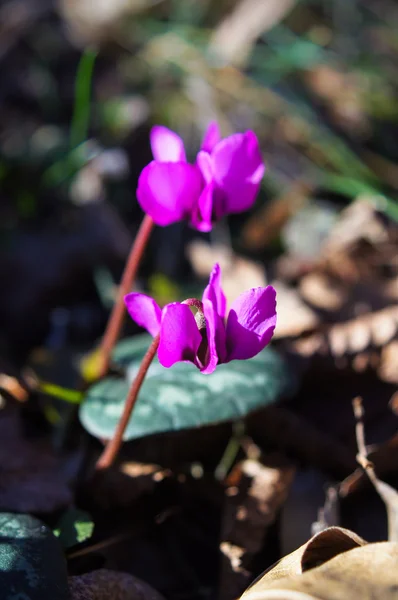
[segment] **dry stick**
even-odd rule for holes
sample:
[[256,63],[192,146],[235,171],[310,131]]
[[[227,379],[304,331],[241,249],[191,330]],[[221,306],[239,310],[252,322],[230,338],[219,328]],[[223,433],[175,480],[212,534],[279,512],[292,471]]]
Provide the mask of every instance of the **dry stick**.
[[386,507],[388,526],[388,541],[398,541],[398,494],[396,490],[378,478],[375,472],[373,463],[368,459],[365,441],[363,417],[364,419],[364,411],[361,398],[357,397],[352,400],[354,414],[356,422],[356,438],[358,450],[357,461],[364,470],[384,503]]
[[108,370],[112,351],[115,344],[119,337],[123,321],[125,310],[124,299],[125,295],[129,293],[135,280],[138,269],[151,232],[154,226],[154,222],[150,216],[146,215],[141,224],[128,258],[119,287],[118,296],[109,319],[107,325],[99,350],[100,373],[99,377],[104,376]]
[[356,423],[355,427],[357,447],[358,451],[357,459],[360,465],[364,468],[371,464],[367,457],[367,452],[365,440],[364,427],[364,411],[362,403],[362,399],[359,397],[355,397],[352,401],[353,410]]
[[136,377],[132,384],[125,402],[124,409],[113,437],[107,444],[96,464],[97,471],[109,468],[114,461],[120,449],[123,439],[123,435],[129,421],[141,387],[148,369],[156,353],[159,343],[159,333],[153,340],[142,361]]

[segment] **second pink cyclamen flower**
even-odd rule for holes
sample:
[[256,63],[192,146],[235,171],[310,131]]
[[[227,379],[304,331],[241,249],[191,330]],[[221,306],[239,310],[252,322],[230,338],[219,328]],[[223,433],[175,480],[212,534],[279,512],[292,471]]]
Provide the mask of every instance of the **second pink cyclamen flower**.
[[150,138],[154,160],[142,170],[138,183],[137,198],[144,211],[151,216],[156,224],[164,226],[186,218],[193,227],[201,231],[210,231],[213,222],[230,213],[239,213],[251,207],[255,200],[265,168],[262,160],[257,138],[254,132],[238,133],[221,140],[218,124],[212,123],[208,128],[194,166],[187,162],[183,141],[177,134],[163,126],[152,127]]

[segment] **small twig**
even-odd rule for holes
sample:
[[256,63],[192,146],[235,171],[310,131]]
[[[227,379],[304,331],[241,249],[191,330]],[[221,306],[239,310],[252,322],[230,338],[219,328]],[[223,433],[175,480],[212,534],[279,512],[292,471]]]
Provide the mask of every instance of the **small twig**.
[[311,530],[311,534],[314,535],[332,526],[338,526],[340,522],[339,515],[339,499],[338,490],[335,486],[331,485],[327,489],[325,495],[325,501],[323,506],[318,511],[318,518],[312,525]]
[[124,409],[112,439],[107,444],[104,450],[96,464],[97,471],[109,468],[114,461],[120,449],[123,439],[123,435],[130,419],[134,407],[140,390],[146,374],[151,363],[156,353],[159,343],[159,333],[154,339],[143,359],[136,377],[130,389],[124,405]]
[[[135,528],[123,533],[121,533],[82,548],[76,549],[72,549],[66,552],[66,556],[67,560],[72,560],[110,547],[133,537],[137,537],[147,529],[146,522],[140,521]],[[171,516],[178,513],[180,507],[174,506],[166,509],[156,515],[154,523],[150,523],[150,526],[157,525],[164,522]]]
[[367,458],[367,453],[365,440],[364,427],[364,411],[361,397],[357,397],[352,400],[353,411],[356,422],[355,428],[357,445],[358,452],[357,459],[360,465],[366,468],[365,463],[370,463]]
[[119,288],[117,300],[110,315],[102,341],[99,350],[100,377],[105,375],[109,367],[110,359],[113,348],[119,337],[125,312],[124,298],[130,291],[135,280],[140,263],[154,225],[152,218],[147,214],[143,220],[131,249],[129,257],[125,267]]
[[389,541],[398,541],[398,494],[396,490],[389,485],[379,479],[376,474],[373,463],[368,459],[365,441],[364,426],[363,422],[364,412],[361,398],[357,397],[352,401],[354,414],[356,421],[356,438],[358,450],[357,461],[364,470],[384,503],[386,507],[388,526],[388,537]]

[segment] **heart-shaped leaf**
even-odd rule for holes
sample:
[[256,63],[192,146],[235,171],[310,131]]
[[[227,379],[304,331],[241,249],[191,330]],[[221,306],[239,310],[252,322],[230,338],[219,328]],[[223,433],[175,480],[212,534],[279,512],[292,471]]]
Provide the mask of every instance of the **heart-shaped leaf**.
[[[129,440],[157,433],[190,428],[241,418],[251,412],[275,401],[285,393],[292,383],[282,358],[272,350],[267,348],[253,358],[245,361],[236,361],[218,366],[215,372],[209,375],[204,375],[191,363],[178,363],[169,369],[163,368],[156,357],[149,369],[134,410],[134,414],[125,432],[124,439]],[[121,414],[126,396],[132,381],[136,374],[143,356],[151,343],[151,338],[147,334],[124,340],[117,347],[113,357],[115,362],[126,368],[126,378],[108,377],[89,389],[85,400],[80,409],[80,419],[86,430],[96,437],[108,439],[112,436]]]
[[0,581],[1,599],[8,600],[20,599],[27,600],[68,600],[70,596],[67,578],[66,564],[61,547],[50,529],[37,519],[25,514],[0,513]]

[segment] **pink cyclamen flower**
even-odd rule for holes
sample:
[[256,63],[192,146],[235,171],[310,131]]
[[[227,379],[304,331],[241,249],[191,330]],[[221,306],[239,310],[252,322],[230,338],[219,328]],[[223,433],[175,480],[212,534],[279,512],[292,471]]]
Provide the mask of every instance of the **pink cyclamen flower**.
[[257,138],[254,132],[238,133],[222,139],[217,124],[213,122],[209,125],[194,165],[187,162],[183,141],[177,134],[162,125],[153,127],[150,134],[150,141],[154,160],[143,169],[138,181],[137,198],[143,210],[150,215],[156,224],[164,226],[186,218],[192,226],[201,231],[210,231],[213,222],[230,213],[239,213],[251,207],[255,200],[265,168],[262,159]]
[[[145,294],[132,293],[125,296],[125,304],[132,319],[154,336],[160,334],[158,353],[159,362],[165,367],[170,367],[178,361],[191,361],[205,374],[212,373],[218,364],[231,361],[251,358],[260,352],[271,340],[276,324],[276,292],[272,286],[253,288],[241,294],[233,303],[225,322],[226,300],[221,287],[221,268],[216,264],[210,276],[209,283],[203,294],[202,302],[197,300],[167,304],[162,310],[153,299]],[[195,306],[198,310],[195,317],[188,304]]]

